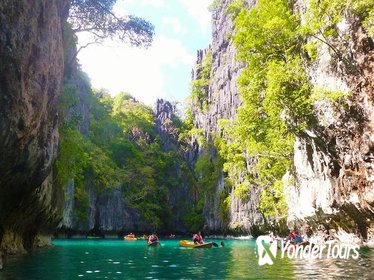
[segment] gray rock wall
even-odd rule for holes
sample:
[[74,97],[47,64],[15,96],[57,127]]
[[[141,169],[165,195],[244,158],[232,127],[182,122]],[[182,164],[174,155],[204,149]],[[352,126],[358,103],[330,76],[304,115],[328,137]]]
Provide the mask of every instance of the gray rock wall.
[[[123,232],[150,232],[155,229],[150,225],[146,223],[137,210],[129,207],[125,202],[124,196],[125,192],[121,186],[104,189],[99,192],[93,188],[89,176],[86,176],[85,185],[85,190],[88,195],[88,206],[84,213],[84,220],[73,215],[78,206],[74,198],[75,194],[74,180],[70,180],[65,189],[65,201],[63,219],[59,226],[60,231],[69,231],[73,234],[78,233],[99,232],[103,233],[116,234]],[[168,205],[171,209],[172,215],[170,223],[170,228],[175,232],[187,232],[181,217],[185,214],[185,209],[180,205],[190,202],[190,194],[189,190],[190,184],[190,171],[184,158],[183,151],[179,150],[178,137],[177,130],[175,124],[177,117],[175,114],[175,106],[169,102],[161,99],[157,101],[154,112],[155,120],[155,127],[156,135],[160,137],[161,151],[175,154],[174,164],[165,176],[172,176],[178,182],[177,186],[169,186]],[[83,90],[89,85],[85,85],[79,92],[84,95],[87,93]],[[78,116],[80,114],[80,109],[76,108]],[[69,80],[74,82],[74,76]],[[86,108],[82,104],[79,108]],[[78,84],[83,83],[78,80]],[[85,110],[81,113],[85,115]]]
[[[236,118],[236,110],[241,104],[237,86],[237,80],[240,75],[243,65],[235,59],[236,51],[233,43],[231,37],[234,31],[234,27],[230,17],[226,12],[226,8],[234,1],[228,0],[223,0],[212,14],[212,42],[208,49],[198,51],[196,65],[201,65],[207,52],[212,52],[213,56],[213,60],[210,83],[207,93],[208,103],[208,107],[206,111],[198,110],[196,106],[193,112],[194,126],[198,128],[203,129],[206,140],[210,143],[212,142],[212,133],[220,132],[217,124],[219,119],[227,119],[232,120]],[[259,190],[252,189],[248,200],[244,201],[234,195],[235,185],[231,191],[231,206],[229,216],[229,224],[225,224],[219,210],[219,193],[225,188],[224,177],[222,173],[218,176],[215,192],[213,198],[206,199],[206,204],[204,208],[204,213],[207,227],[211,230],[216,231],[229,230],[249,232],[252,226],[263,222],[262,216],[258,211],[258,206]],[[207,153],[216,154],[216,150],[204,151],[204,147],[200,147],[195,139],[192,144],[195,151],[199,154]],[[199,70],[198,66],[193,72],[192,78],[196,80]],[[247,1],[247,6],[252,7],[256,1]]]
[[73,233],[82,233],[86,234],[90,232],[95,232],[119,234],[120,232],[135,231],[151,231],[150,226],[143,222],[139,214],[137,211],[126,206],[124,199],[124,193],[121,187],[115,187],[101,191],[103,192],[97,193],[91,186],[87,186],[88,196],[88,207],[86,211],[86,219],[84,220],[77,219],[73,214],[74,208],[74,185],[71,180],[68,185],[65,196],[64,218],[58,227],[61,229],[68,230]]
[[[358,23],[357,18],[349,14],[340,25],[340,36],[350,38],[349,45],[344,45],[340,42],[333,42],[342,52],[342,56],[346,59],[346,63],[335,63],[331,52],[326,45],[321,46],[319,57],[309,70],[310,78],[314,85],[332,90],[348,91],[352,94],[346,101],[345,107],[337,106],[327,101],[319,101],[314,104],[315,112],[318,117],[318,128],[303,139],[296,139],[294,151],[294,164],[295,180],[287,180],[286,195],[289,208],[289,223],[311,219],[325,224],[327,222],[320,218],[321,213],[328,216],[334,225],[347,231],[359,233],[364,239],[368,238],[373,217],[374,197],[374,109],[373,99],[374,85],[373,79],[374,59],[374,46],[373,42]],[[351,226],[347,227],[348,222]]]
[[[68,1],[47,0],[29,1],[11,1],[5,0],[0,2],[0,155],[0,170],[1,174],[0,183],[0,249],[13,247],[11,252],[21,251],[32,246],[33,238],[44,224],[54,223],[56,218],[53,202],[55,191],[51,186],[49,177],[57,153],[58,135],[58,121],[57,102],[64,68],[63,61],[63,48],[62,29],[66,20]],[[18,242],[12,242],[8,236],[17,235]]]
[[[312,131],[307,131],[304,137],[297,139],[294,146],[294,162],[291,172],[284,176],[286,198],[289,210],[288,220],[290,224],[301,223],[306,220],[312,220],[316,223],[323,222],[326,217],[335,220],[333,224],[351,231],[359,230],[362,236],[367,236],[366,230],[371,226],[373,200],[374,156],[373,79],[373,41],[358,23],[358,19],[352,15],[347,16],[338,26],[340,37],[330,42],[339,50],[344,61],[334,59],[332,50],[325,44],[320,45],[318,58],[308,70],[310,80],[315,86],[329,90],[351,91],[352,95],[347,101],[346,107],[339,107],[323,99],[313,104],[319,125]],[[235,60],[235,49],[230,39],[233,29],[232,23],[225,13],[225,9],[231,1],[224,0],[213,13],[213,27],[212,42],[209,49],[198,52],[196,65],[201,64],[207,52],[213,51],[213,64],[209,88],[206,92],[209,106],[206,111],[194,110],[194,125],[204,131],[205,138],[209,142],[213,133],[218,131],[217,123],[219,119],[235,119],[236,110],[241,104],[236,83],[242,66]],[[240,228],[249,231],[252,225],[264,224],[264,219],[257,209],[261,189],[251,188],[248,201],[244,202],[234,196],[235,185],[232,190],[232,196],[228,227],[232,229]],[[212,199],[207,199],[204,211],[208,227],[217,230],[225,226],[222,222],[217,209],[217,194],[225,187],[222,174],[217,179],[216,193]],[[214,154],[215,150],[207,151],[194,140],[193,149],[198,155],[208,152]],[[298,1],[296,8],[304,13],[306,8],[304,1]],[[197,79],[199,67],[193,73],[193,79]],[[256,1],[247,1],[248,7],[252,7]],[[350,40],[341,40],[341,38],[350,38]]]

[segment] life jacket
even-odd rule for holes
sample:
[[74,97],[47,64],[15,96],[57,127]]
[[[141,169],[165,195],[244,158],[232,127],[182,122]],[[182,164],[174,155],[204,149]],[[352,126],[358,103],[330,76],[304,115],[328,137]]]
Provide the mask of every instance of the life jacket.
[[299,235],[295,235],[293,240],[295,241],[293,242],[300,243],[303,241],[301,236]]
[[197,234],[194,234],[193,239],[194,240],[198,241],[199,242],[203,241],[202,240],[202,239],[201,235]]

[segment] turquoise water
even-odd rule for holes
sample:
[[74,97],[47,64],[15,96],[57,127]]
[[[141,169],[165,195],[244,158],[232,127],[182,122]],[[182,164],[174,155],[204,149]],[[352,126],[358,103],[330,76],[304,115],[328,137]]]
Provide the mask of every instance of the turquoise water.
[[[360,251],[360,258],[356,260],[301,260],[277,259],[272,266],[258,266],[254,240],[225,240],[225,247],[221,248],[201,249],[181,248],[176,240],[161,240],[161,247],[147,247],[144,241],[134,241],[112,240],[102,239],[104,240],[55,240],[53,248],[40,249],[28,255],[15,258],[7,259],[5,269],[0,272],[0,279],[114,279],[367,279],[374,271],[374,252],[370,250]],[[212,240],[218,243],[222,240]]]

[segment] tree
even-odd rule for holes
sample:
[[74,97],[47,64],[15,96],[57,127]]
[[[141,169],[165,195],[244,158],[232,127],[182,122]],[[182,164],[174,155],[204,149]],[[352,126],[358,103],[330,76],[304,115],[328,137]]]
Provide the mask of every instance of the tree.
[[95,43],[99,42],[106,38],[117,39],[121,41],[137,47],[149,47],[152,43],[154,32],[154,26],[144,19],[130,15],[124,17],[120,17],[114,14],[112,10],[116,0],[71,0],[71,3],[68,20],[71,25],[74,32],[89,32],[95,36]]

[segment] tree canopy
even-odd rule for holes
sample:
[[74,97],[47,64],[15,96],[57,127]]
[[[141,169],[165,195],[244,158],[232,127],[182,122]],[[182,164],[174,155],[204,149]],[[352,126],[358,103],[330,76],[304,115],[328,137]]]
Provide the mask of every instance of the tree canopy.
[[70,8],[68,21],[72,26],[73,32],[89,32],[94,35],[96,41],[100,41],[106,38],[117,39],[121,41],[137,47],[149,47],[152,43],[154,32],[154,26],[149,22],[139,17],[131,15],[121,17],[116,15],[113,11],[113,7],[117,0],[71,0],[71,4]]

